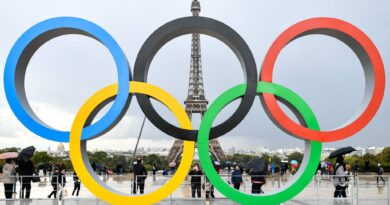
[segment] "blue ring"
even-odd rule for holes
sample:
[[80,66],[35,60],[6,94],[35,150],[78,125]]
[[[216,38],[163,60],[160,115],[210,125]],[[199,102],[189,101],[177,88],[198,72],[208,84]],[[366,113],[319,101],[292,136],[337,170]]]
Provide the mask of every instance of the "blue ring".
[[132,78],[129,65],[125,55],[120,47],[111,35],[102,28],[91,22],[83,19],[71,17],[59,17],[43,21],[35,25],[26,31],[16,42],[11,50],[6,62],[4,73],[4,84],[5,92],[9,105],[16,116],[23,125],[37,135],[52,141],[63,142],[69,142],[70,131],[61,131],[53,129],[41,121],[33,112],[26,98],[24,87],[24,83],[25,71],[32,56],[38,48],[48,41],[56,37],[68,34],[79,34],[91,37],[102,43],[110,52],[114,59],[117,68],[118,80],[118,94],[112,106],[106,114],[97,122],[89,126],[84,128],[82,138],[84,140],[100,135],[109,130],[122,115],[128,104],[129,96],[129,82]]

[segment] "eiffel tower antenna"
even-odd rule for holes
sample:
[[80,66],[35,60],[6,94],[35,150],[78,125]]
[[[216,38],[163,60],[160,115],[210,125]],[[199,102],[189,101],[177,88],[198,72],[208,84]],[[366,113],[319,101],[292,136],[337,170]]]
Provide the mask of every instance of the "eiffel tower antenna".
[[[190,73],[189,80],[188,94],[187,98],[184,102],[186,111],[190,119],[192,119],[192,113],[200,113],[202,118],[207,109],[208,101],[206,100],[203,81],[202,67],[201,48],[200,34],[195,33],[192,34],[191,55]],[[218,140],[214,139],[209,141],[210,151],[214,159],[219,161],[221,160],[225,160],[226,157],[224,153]],[[175,141],[167,157],[168,161],[176,161],[181,155],[183,151],[183,140],[175,140]],[[199,16],[201,9],[200,2],[197,0],[193,0],[192,3],[191,9],[193,16]]]

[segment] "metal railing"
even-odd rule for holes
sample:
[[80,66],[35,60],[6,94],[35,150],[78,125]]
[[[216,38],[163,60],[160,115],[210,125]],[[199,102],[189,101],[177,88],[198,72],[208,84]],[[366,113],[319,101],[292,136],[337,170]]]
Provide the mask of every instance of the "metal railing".
[[[373,175],[361,175],[355,176],[342,176],[348,178],[349,183],[346,192],[347,195],[346,200],[353,204],[358,204],[365,201],[380,202],[379,204],[390,204],[390,176],[386,175],[381,176]],[[204,202],[223,200],[230,201],[208,183],[205,175],[201,176],[187,176],[187,178],[178,189],[169,196],[163,203],[168,203],[173,204],[179,201],[186,201],[195,200]],[[134,188],[139,194],[139,186],[134,187],[141,178],[145,178],[144,183],[144,193],[150,193],[162,186],[171,178],[171,175],[152,175],[142,176],[122,175],[101,175],[100,179],[113,188],[121,192],[128,194],[132,194]],[[326,175],[317,175],[313,177],[312,182],[292,201],[319,201],[334,200],[334,194],[335,188],[333,184],[333,178],[336,176]],[[17,194],[13,193],[12,198],[13,200],[22,198],[21,193],[24,182],[31,180],[32,185],[30,198],[36,200],[48,199],[47,195],[54,190],[51,182],[52,176],[15,176],[16,186],[15,186]],[[283,176],[277,174],[273,175],[260,176],[265,178],[266,182],[261,188],[265,194],[275,191],[284,187],[289,183],[294,176],[290,174]],[[60,202],[60,194],[66,200],[76,200],[76,197],[71,197],[70,195],[73,188],[73,175],[66,175],[67,184],[63,186],[57,181],[58,188],[57,198],[49,200]],[[248,194],[252,193],[251,175],[244,174],[236,178],[242,178],[242,183],[240,183],[240,191]],[[201,181],[196,188],[200,187],[201,197],[197,199],[197,189],[196,192],[196,198],[192,198],[192,190],[195,183],[191,183],[191,177],[201,177]],[[81,191],[80,200],[96,200],[96,197],[92,194],[82,185]],[[233,187],[232,178],[232,174],[220,174],[223,180]],[[5,200],[3,181],[3,177],[0,175],[0,201]],[[40,179],[36,182],[32,182],[32,179]],[[212,190],[215,198],[211,196]],[[209,199],[205,198],[208,194]],[[384,184],[380,176],[385,182]]]
[[[43,176],[36,175],[28,176],[17,175],[17,176],[4,177],[0,177],[0,184],[4,184],[4,179],[7,179],[7,182],[12,182],[0,187],[0,200],[12,200],[21,199],[25,200],[38,199],[44,199],[49,200],[60,201],[67,193],[66,189],[64,189],[66,184],[65,182],[67,176],[61,176],[65,179],[61,179],[58,177],[53,177],[53,175]],[[49,194],[54,197],[52,199],[48,197]]]

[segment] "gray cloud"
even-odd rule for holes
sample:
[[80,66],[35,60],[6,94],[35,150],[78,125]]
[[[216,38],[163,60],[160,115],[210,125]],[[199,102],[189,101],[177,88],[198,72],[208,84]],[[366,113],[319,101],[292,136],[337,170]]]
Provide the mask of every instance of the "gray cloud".
[[[340,18],[356,25],[369,35],[378,48],[383,58],[387,73],[390,56],[390,48],[387,40],[390,35],[389,20],[390,2],[384,0],[372,1],[354,0],[340,1],[262,1],[248,0],[236,2],[215,1],[202,1],[202,15],[220,20],[233,28],[243,36],[255,56],[259,71],[268,48],[281,32],[295,23],[308,18],[322,16]],[[290,88],[303,97],[314,110],[322,128],[329,130],[340,126],[355,114],[363,95],[364,81],[361,65],[348,47],[332,38],[321,36],[310,36],[295,41],[286,47],[279,57],[275,69],[275,82]],[[0,65],[4,65],[7,55],[16,39],[31,26],[45,19],[60,16],[74,16],[91,20],[105,29],[118,41],[133,66],[139,49],[147,37],[157,28],[167,22],[176,18],[190,15],[190,1],[175,0],[169,1],[117,1],[113,2],[101,1],[78,1],[74,0],[59,2],[44,0],[36,1],[0,1]],[[43,46],[32,59],[27,72],[26,84],[28,99],[35,104],[46,104],[60,112],[48,113],[44,110],[34,109],[47,123],[64,129],[72,123],[72,118],[87,98],[100,89],[116,81],[116,70],[111,56],[103,46],[91,39],[72,35],[52,40]],[[186,98],[189,70],[190,46],[190,36],[184,36],[171,41],[159,51],[152,63],[150,71],[149,82],[162,87],[182,102]],[[233,53],[222,43],[210,37],[202,36],[202,43],[204,78],[207,99],[211,102],[221,93],[231,87],[243,82],[243,75],[239,64]],[[283,133],[269,121],[257,100],[244,122],[226,136],[221,138],[221,142],[227,146],[236,144],[234,140],[241,136],[245,139],[240,141],[241,146],[251,148],[267,146],[273,148],[303,146],[302,141],[294,139]],[[369,126],[351,138],[338,142],[326,144],[326,146],[359,145],[367,145],[382,146],[389,145],[387,123],[390,113],[389,92],[387,89],[383,103],[377,115]],[[109,138],[116,138],[118,146],[127,138],[136,138],[143,115],[134,98],[125,120],[103,138],[102,142]],[[4,90],[0,90],[0,108],[8,111],[0,114],[1,124],[0,135],[9,136],[17,136],[19,132],[28,133],[26,129],[15,121],[15,126],[8,123],[10,119],[15,120],[5,99]],[[145,145],[174,139],[163,134],[151,124],[147,123],[144,138],[149,140]],[[156,102],[156,109],[172,123],[176,123],[172,114]],[[222,112],[216,121],[218,123],[227,118],[233,111],[237,103],[233,104]],[[14,137],[9,137],[6,144],[15,144]],[[60,113],[66,114],[67,118],[63,118]],[[275,140],[276,137],[284,140]]]

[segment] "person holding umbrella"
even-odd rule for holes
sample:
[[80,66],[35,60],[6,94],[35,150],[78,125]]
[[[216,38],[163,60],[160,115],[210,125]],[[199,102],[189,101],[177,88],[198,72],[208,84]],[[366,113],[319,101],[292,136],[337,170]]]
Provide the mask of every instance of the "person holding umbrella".
[[29,159],[26,161],[18,161],[18,173],[20,177],[21,188],[20,197],[21,199],[26,198],[26,199],[30,198],[31,187],[32,177],[34,173],[35,169],[33,162]]
[[329,158],[333,158],[337,157],[335,166],[334,171],[333,183],[335,187],[334,198],[336,198],[341,197],[346,198],[346,191],[348,178],[346,173],[347,169],[346,168],[346,164],[344,161],[344,155],[352,152],[356,150],[355,149],[351,147],[345,147],[337,150],[333,152],[329,155]]
[[264,185],[266,181],[264,176],[265,176],[268,170],[268,163],[264,160],[260,158],[256,158],[252,159],[248,162],[246,167],[250,170],[249,173],[251,176],[252,188],[251,193],[254,194],[259,194],[264,193],[262,190],[262,185]]
[[12,197],[13,192],[14,184],[16,181],[15,174],[16,176],[15,166],[12,162],[12,160],[8,158],[9,159],[5,159],[5,164],[3,167],[3,178],[5,197],[7,199],[11,199]]
[[335,187],[334,198],[338,198],[341,197],[346,198],[346,169],[344,161],[344,156],[338,156],[336,160],[336,165],[335,165],[333,183]]
[[293,175],[296,173],[297,169],[299,164],[297,160],[293,160],[290,162],[292,170],[291,171]]
[[35,171],[35,167],[33,163],[30,159],[34,154],[36,149],[32,146],[31,146],[24,149],[19,153],[18,160],[18,166],[17,171],[20,177],[21,189],[20,194],[20,198],[30,198],[31,186],[32,178]]

